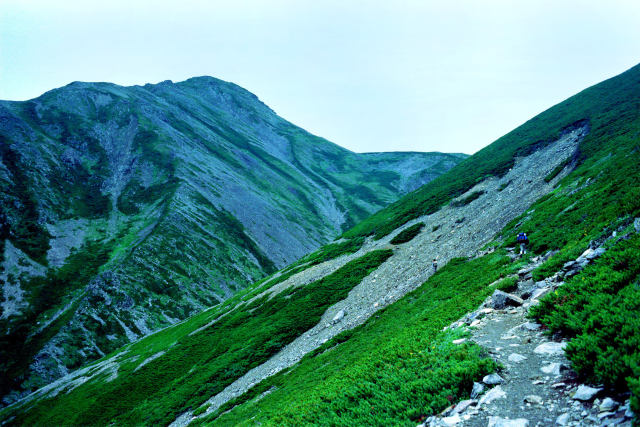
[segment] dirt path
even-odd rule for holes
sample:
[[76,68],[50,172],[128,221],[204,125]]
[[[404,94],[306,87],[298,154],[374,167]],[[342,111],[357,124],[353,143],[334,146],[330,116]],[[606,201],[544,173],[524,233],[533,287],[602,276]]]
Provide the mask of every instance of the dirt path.
[[502,365],[502,369],[473,386],[478,392],[472,394],[472,399],[461,402],[445,411],[439,417],[432,417],[422,426],[518,427],[551,426],[555,425],[572,426],[607,426],[612,425],[631,426],[628,395],[612,395],[608,398],[605,390],[579,384],[564,353],[565,342],[555,342],[543,333],[542,326],[527,318],[529,308],[538,303],[538,298],[562,285],[559,274],[550,279],[536,283],[526,278],[519,281],[516,295],[509,294],[505,305],[496,297],[490,298],[477,310],[450,327],[468,327],[473,341],[487,349],[492,358]]

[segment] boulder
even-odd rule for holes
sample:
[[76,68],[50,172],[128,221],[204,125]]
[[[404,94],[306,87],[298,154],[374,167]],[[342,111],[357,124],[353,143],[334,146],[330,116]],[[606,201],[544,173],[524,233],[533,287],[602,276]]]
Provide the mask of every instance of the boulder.
[[541,325],[537,323],[529,322],[527,322],[523,324],[522,323],[521,327],[526,330],[531,331],[536,331],[540,329],[541,327]]
[[491,297],[491,307],[495,309],[502,309],[508,306],[519,306],[523,304],[523,300],[516,296],[496,289]]
[[505,382],[503,378],[497,374],[495,373],[491,373],[493,374],[488,375],[483,378],[483,383],[487,384],[488,385],[494,385],[501,384]]
[[528,280],[526,279],[531,279],[531,272],[538,266],[534,265],[530,265],[523,268],[517,272],[518,276],[523,279]]
[[468,408],[473,405],[477,405],[477,400],[473,399],[467,399],[469,400],[464,400],[458,403],[452,411],[452,414],[459,414],[463,412]]
[[503,398],[506,398],[506,394],[500,385],[499,385],[485,393],[479,401],[479,405],[489,404],[495,400]]
[[605,248],[600,247],[592,250],[591,249],[587,250],[582,256],[583,256],[589,261],[591,261],[601,256],[606,252]]
[[455,414],[455,415],[447,417],[442,417],[442,422],[444,426],[455,426],[462,422],[462,421],[461,417],[457,414]]
[[542,367],[541,370],[544,373],[550,375],[558,376],[561,374],[561,370],[565,367],[560,363],[549,363],[551,364]]
[[598,407],[600,412],[604,412],[611,411],[615,410],[619,406],[618,402],[617,402],[611,398],[607,397],[602,402]]
[[597,394],[603,390],[603,388],[595,388],[584,385],[580,385],[575,393],[574,392],[573,399],[576,400],[585,401],[589,401],[594,398]]
[[640,232],[640,217],[635,219],[633,224],[636,232]]
[[524,356],[517,353],[513,353],[508,357],[508,361],[514,363],[518,363],[528,359]]
[[526,397],[525,395],[524,402],[526,403],[538,405],[542,405],[543,401],[541,397],[536,395],[527,395]]
[[570,415],[569,413],[565,413],[557,417],[556,422],[556,424],[563,426],[567,425],[569,423],[570,419]]
[[567,344],[566,342],[547,342],[537,346],[534,350],[534,353],[539,354],[558,355],[562,355]]
[[341,321],[344,318],[345,314],[345,310],[343,309],[336,314],[332,320],[333,323],[337,323]]
[[471,399],[475,399],[481,395],[484,391],[485,390],[485,386],[484,385],[480,383],[474,382],[471,393],[470,394]]

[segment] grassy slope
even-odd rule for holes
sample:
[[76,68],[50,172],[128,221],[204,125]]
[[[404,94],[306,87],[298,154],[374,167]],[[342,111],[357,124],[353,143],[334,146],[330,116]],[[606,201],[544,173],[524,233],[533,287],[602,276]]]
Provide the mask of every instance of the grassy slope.
[[640,233],[626,239],[621,239],[601,258],[552,294],[546,296],[532,312],[533,316],[548,327],[550,333],[558,332],[572,338],[566,350],[568,357],[577,373],[595,384],[604,384],[619,391],[631,390],[633,394],[632,407],[637,414],[640,409],[640,333],[640,268]]
[[[487,285],[516,270],[521,264],[511,264],[502,252],[474,260],[454,259],[415,291],[388,307],[359,327],[337,336],[315,352],[306,356],[298,365],[264,381],[246,395],[220,409],[219,414],[233,405],[249,401],[217,419],[215,414],[202,421],[225,425],[247,422],[254,416],[256,422],[278,425],[324,424],[329,425],[415,425],[417,421],[448,406],[452,400],[467,396],[472,382],[496,367],[475,345],[454,346],[450,341],[459,337],[460,333],[441,333],[442,328],[476,306],[496,288]],[[274,388],[271,393],[257,401],[251,399]]]
[[[463,396],[470,381],[492,367],[473,346],[454,349],[448,343],[451,338],[437,332],[445,325],[473,307],[492,290],[485,285],[517,269],[519,264],[504,264],[502,248],[494,254],[470,261],[458,260],[449,264],[416,291],[358,328],[335,338],[324,346],[325,353],[311,355],[289,371],[266,380],[238,403],[260,392],[276,389],[257,402],[248,402],[215,421],[222,423],[247,422],[253,416],[263,423],[304,422],[403,423],[414,422],[446,405],[449,400]],[[560,183],[556,190],[538,202],[520,218],[507,225],[495,245],[512,246],[515,229],[524,229],[531,237],[531,249],[535,254],[556,248],[560,251],[535,273],[540,278],[552,273],[566,260],[577,255],[586,248],[591,240],[598,240],[615,229],[628,227],[631,219],[640,214],[640,169],[638,139],[640,135],[640,67],[636,67],[619,76],[588,89],[538,116],[466,161],[452,172],[417,191],[411,197],[380,212],[344,235],[352,238],[373,234],[382,236],[408,220],[438,207],[461,193],[487,174],[499,174],[510,166],[514,154],[527,152],[552,139],[576,122],[587,120],[592,130],[581,144],[581,157],[576,169]],[[121,405],[123,400],[98,399],[88,387],[80,387],[66,395],[39,403],[29,413],[19,415],[22,422],[65,421],[91,421],[81,415],[74,419],[71,413],[86,401],[95,405]],[[205,399],[196,398],[185,401],[179,393],[167,393],[160,396],[161,412],[152,411],[153,401],[139,401],[116,419],[121,422],[169,420],[172,416],[190,406],[192,410]],[[632,348],[630,357],[628,347],[614,342],[609,357],[627,364],[625,369],[635,372],[637,347]],[[150,387],[143,377],[125,375],[133,369],[124,367],[118,381],[133,381],[137,387]],[[634,307],[635,296],[626,291],[615,294],[619,305]],[[165,346],[172,329],[135,344],[140,346],[162,338]],[[190,389],[197,386],[185,371],[180,371],[182,382]],[[593,317],[604,311],[606,305],[594,304]],[[606,258],[594,268],[609,268]],[[598,328],[586,328],[585,335],[597,333]],[[113,392],[112,383],[98,387]],[[209,364],[199,364],[200,369],[209,370]],[[635,255],[638,247],[633,246],[628,250]],[[602,381],[620,382],[605,376]],[[237,316],[248,316],[239,310]]]
[[[127,348],[130,354],[139,356],[120,365],[117,378],[106,382],[103,376],[70,392],[51,399],[38,402],[28,413],[19,415],[17,421],[22,424],[76,425],[106,424],[113,420],[123,424],[155,424],[172,422],[185,408],[196,407],[252,368],[262,363],[299,335],[316,324],[327,307],[344,298],[349,290],[390,256],[392,251],[373,251],[347,264],[332,274],[303,288],[291,289],[270,299],[266,296],[243,308],[231,310],[215,324],[192,335],[188,334],[207,322],[211,316],[197,317],[184,325],[141,341]],[[160,347],[165,354],[140,367],[141,361],[154,354],[149,352],[149,347],[159,350],[153,343],[159,340],[163,343]]]

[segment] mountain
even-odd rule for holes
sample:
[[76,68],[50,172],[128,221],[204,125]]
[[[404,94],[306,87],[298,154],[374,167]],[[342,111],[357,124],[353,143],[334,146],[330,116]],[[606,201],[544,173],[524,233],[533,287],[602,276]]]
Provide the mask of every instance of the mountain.
[[[414,425],[439,421],[428,418],[469,397],[475,382],[512,362],[492,360],[490,350],[471,340],[474,325],[487,323],[486,313],[508,315],[529,306],[539,335],[567,341],[568,345],[548,341],[541,357],[554,360],[553,352],[565,352],[576,375],[554,388],[557,399],[540,406],[532,396],[512,408],[509,424],[527,425],[518,414],[542,411],[547,416],[540,423],[552,424],[561,402],[599,413],[591,395],[585,405],[574,399],[578,380],[597,385],[618,399],[631,399],[631,406],[594,420],[640,412],[640,356],[638,312],[640,301],[640,66],[585,90],[537,116],[432,181],[354,226],[336,240],[219,304],[181,322],[125,346],[115,352],[64,377],[0,411],[0,420],[19,425],[195,424],[234,425]],[[484,406],[466,425],[497,425],[485,398],[465,404]],[[528,335],[516,329],[496,338],[508,349]],[[555,377],[532,371],[532,393],[542,383],[550,389]],[[523,231],[530,236],[527,254],[517,254],[516,234]],[[498,386],[484,396],[500,399]],[[594,424],[579,413],[575,423]],[[506,299],[518,308],[503,309]]]
[[2,307],[1,393],[6,403],[145,335],[223,301],[252,282],[292,262],[334,239],[338,234],[399,197],[442,174],[467,156],[459,154],[423,153],[376,153],[356,154],[308,133],[279,117],[251,93],[235,85],[209,77],[196,77],[180,83],[164,82],[154,85],[124,87],[106,83],[73,83],[26,102],[0,102],[0,235]]

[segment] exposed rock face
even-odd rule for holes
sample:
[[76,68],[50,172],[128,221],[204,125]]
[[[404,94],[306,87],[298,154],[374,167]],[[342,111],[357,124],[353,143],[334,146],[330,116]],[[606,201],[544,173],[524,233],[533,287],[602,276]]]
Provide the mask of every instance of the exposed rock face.
[[[235,85],[206,76],[175,84],[169,81],[154,85],[123,87],[106,83],[74,83],[27,102],[0,102],[0,237],[3,334],[10,334],[10,342],[23,343],[30,333],[47,335],[46,342],[13,355],[12,359],[29,359],[33,362],[25,377],[0,386],[0,396],[21,383],[31,388],[42,385],[62,374],[152,331],[175,322],[207,306],[219,303],[251,282],[334,239],[344,229],[451,168],[466,156],[435,153],[353,153],[308,133],[277,116],[254,95]],[[57,285],[35,285],[31,278],[45,274],[46,267],[66,268],[67,276],[51,278]],[[29,331],[17,332],[19,325],[28,325]]]

